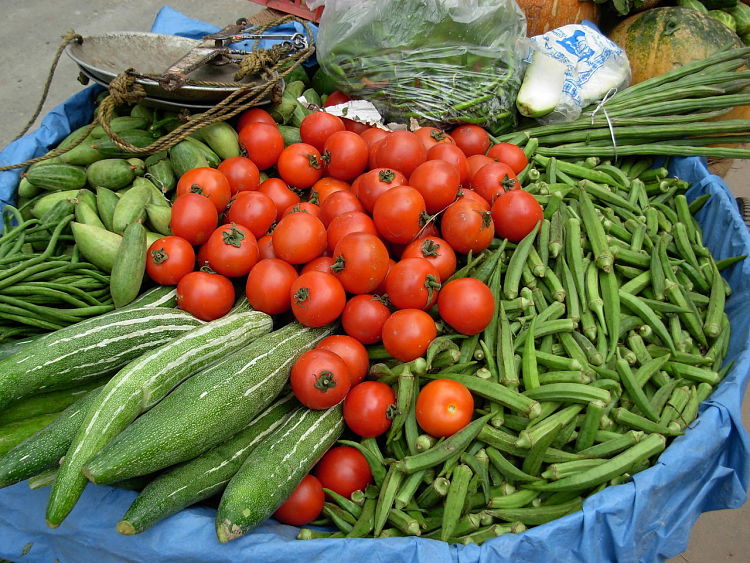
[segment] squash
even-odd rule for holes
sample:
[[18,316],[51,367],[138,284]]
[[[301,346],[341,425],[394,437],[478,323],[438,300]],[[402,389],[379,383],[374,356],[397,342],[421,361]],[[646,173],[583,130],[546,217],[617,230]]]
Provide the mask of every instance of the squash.
[[568,24],[579,23],[584,20],[590,20],[598,25],[600,16],[600,8],[598,4],[591,1],[571,0],[516,0],[525,15],[527,20],[527,35],[531,37]]

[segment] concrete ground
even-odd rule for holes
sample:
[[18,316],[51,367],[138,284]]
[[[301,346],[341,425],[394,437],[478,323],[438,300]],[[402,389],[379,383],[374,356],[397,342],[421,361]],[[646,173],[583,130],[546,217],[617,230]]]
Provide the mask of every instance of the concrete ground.
[[[45,0],[3,0],[0,24],[0,120],[0,149],[16,136],[36,107],[54,53],[63,34],[71,28],[83,36],[111,31],[145,31],[149,29],[156,13],[164,4],[164,0],[63,0],[56,2]],[[709,563],[750,560],[750,502],[740,509],[711,512],[701,516],[691,533],[689,546],[686,552],[670,560],[674,562]],[[237,18],[251,15],[261,7],[246,0],[172,0],[169,5],[189,16],[221,26],[234,22]],[[53,107],[80,90],[77,66],[64,55],[58,67],[42,116]],[[750,161],[736,161],[724,177],[735,194],[750,198]],[[744,418],[746,428],[750,419],[750,401],[746,400]]]

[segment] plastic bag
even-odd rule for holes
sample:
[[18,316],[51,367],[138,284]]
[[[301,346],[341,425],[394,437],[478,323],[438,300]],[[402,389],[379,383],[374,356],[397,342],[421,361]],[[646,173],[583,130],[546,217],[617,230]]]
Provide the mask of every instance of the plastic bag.
[[422,125],[444,126],[461,123],[478,123],[497,134],[515,126],[515,99],[523,69],[523,58],[528,48],[525,19],[514,0],[381,0],[377,2],[363,2],[356,0],[326,0],[318,37],[317,52],[319,63],[341,90],[374,103],[389,121],[408,123],[412,117]]

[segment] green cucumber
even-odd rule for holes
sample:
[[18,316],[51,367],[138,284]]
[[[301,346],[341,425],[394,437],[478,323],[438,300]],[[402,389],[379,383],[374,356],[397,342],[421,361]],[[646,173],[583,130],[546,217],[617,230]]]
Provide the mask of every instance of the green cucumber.
[[147,123],[151,123],[154,118],[154,113],[152,109],[145,105],[139,103],[134,105],[133,105],[130,111],[130,116],[144,119]]
[[80,426],[86,411],[95,400],[101,388],[96,388],[87,393],[66,409],[45,428],[19,444],[0,458],[0,487],[8,486],[38,474],[49,468],[56,467],[60,458],[65,454],[75,434]]
[[32,335],[23,337],[23,339],[6,341],[0,342],[0,360],[4,359],[18,352],[26,346],[42,335],[38,334],[39,335]]
[[175,188],[177,181],[171,162],[166,151],[163,151],[163,158],[157,159],[149,163],[149,159],[145,159],[147,172],[146,176],[153,182],[163,194]]
[[[112,139],[105,137],[96,140],[91,146],[97,150],[107,158],[115,157],[127,157],[134,156],[132,152],[125,151],[116,145]],[[119,135],[123,140],[139,148],[146,147],[155,141],[154,137],[147,131],[135,129],[125,131]]]
[[171,208],[152,204],[146,204],[146,211],[149,224],[154,230],[163,235],[172,235],[171,231],[169,227],[171,218]]
[[732,31],[736,33],[737,29],[735,18],[729,13],[723,10],[719,9],[712,9],[707,12],[708,15],[719,21]]
[[87,464],[86,474],[95,483],[109,483],[134,476],[147,474],[171,465],[191,459],[227,439],[241,429],[276,398],[287,381],[291,365],[304,352],[332,333],[335,327],[309,328],[293,322],[259,339],[182,383],[167,397],[133,423]]
[[146,230],[143,224],[135,222],[128,225],[123,234],[123,238],[114,261],[110,278],[110,292],[116,309],[132,302],[139,293],[145,272],[146,258]]
[[341,403],[327,410],[312,410],[303,407],[292,413],[285,423],[269,436],[265,445],[254,450],[237,473],[230,481],[222,496],[216,515],[216,531],[219,541],[224,543],[242,536],[262,523],[285,501],[317,461],[338,439],[344,428]]
[[93,187],[104,187],[113,190],[118,190],[131,184],[135,177],[134,169],[127,160],[119,158],[107,158],[93,163],[87,168],[86,172],[88,183]]
[[164,236],[160,233],[158,233],[150,231],[146,231],[146,248],[150,247],[152,244]]
[[188,313],[177,309],[157,307],[117,310],[91,318],[47,334],[29,344],[12,356],[0,361],[0,408],[4,408],[13,401],[40,392],[79,386],[86,382],[112,374],[133,359],[176,338],[180,334],[204,323]]
[[95,225],[76,222],[72,222],[71,227],[76,244],[81,254],[90,262],[106,272],[111,272],[122,240],[122,236],[101,227]]
[[177,302],[176,295],[176,288],[172,286],[166,286],[158,285],[141,293],[136,299],[123,309],[127,309],[144,307],[176,307]]
[[31,198],[39,194],[42,190],[34,186],[29,182],[27,178],[22,177],[18,185],[17,190],[17,194],[19,198]]
[[209,167],[216,168],[221,162],[222,158],[205,143],[196,137],[189,136],[184,139],[186,141],[194,146],[203,156],[206,160]]
[[220,121],[201,128],[198,133],[203,142],[207,144],[213,152],[219,156],[222,160],[241,155],[238,139],[238,135],[234,128],[226,122]]
[[735,21],[737,34],[742,36],[750,32],[750,5],[740,2],[735,7],[726,9],[727,12],[732,15]]
[[31,396],[14,403],[0,413],[0,425],[21,421],[25,419],[44,414],[57,413],[62,411],[93,389],[101,385],[101,381],[93,381],[78,387],[49,392]]
[[60,162],[73,165],[83,166],[87,166],[104,158],[104,155],[90,146],[93,141],[93,138],[89,137],[83,141],[83,142],[67,152],[60,155]]
[[123,234],[127,226],[133,223],[142,222],[145,218],[146,214],[145,207],[150,200],[151,196],[151,191],[147,185],[139,184],[134,186],[121,196],[114,210],[112,222],[114,233]]
[[255,311],[223,317],[187,332],[176,339],[133,360],[119,371],[104,387],[97,400],[89,409],[63,460],[48,503],[46,515],[47,522],[53,527],[59,525],[76,503],[87,481],[80,471],[87,461],[142,413],[148,410],[182,381],[221,358],[245,346],[259,336],[271,331],[272,321],[269,315]]
[[206,158],[199,148],[186,139],[174,145],[169,151],[170,159],[172,167],[177,178],[181,177],[185,172],[191,169],[201,167],[208,167],[209,164]]
[[79,190],[76,196],[77,201],[81,202],[82,201],[86,203],[90,206],[96,211],[96,198],[93,192],[88,189],[84,188]]
[[135,157],[132,157],[125,160],[130,166],[136,178],[141,177],[145,174],[146,170],[145,161],[139,158]]
[[75,206],[75,219],[78,223],[95,226],[104,229],[105,227],[94,208],[84,201],[78,201]]
[[114,211],[119,200],[119,197],[111,190],[99,186],[96,190],[96,203],[98,214],[107,230],[113,231],[113,223]]
[[245,428],[228,440],[203,454],[160,475],[149,484],[135,500],[117,525],[118,532],[129,535],[140,533],[157,522],[183,509],[222,491],[250,454],[256,447],[266,442],[267,436],[286,420],[289,414],[298,404],[293,395],[288,394],[271,405]]
[[0,426],[0,455],[4,454],[11,450],[16,446],[39,431],[46,427],[57,417],[59,413],[36,415],[23,421],[19,421]]
[[54,163],[43,166],[35,167],[28,170],[25,176],[28,181],[35,187],[49,191],[72,190],[77,190],[84,187],[87,181],[85,169],[83,167],[62,163]]
[[[138,116],[129,116],[124,116],[112,118],[109,124],[111,130],[119,135],[126,131],[137,129],[144,129],[149,123],[144,117]],[[99,124],[91,131],[90,136],[96,139],[103,138],[109,136]]]
[[149,191],[150,195],[148,203],[151,204],[163,207],[170,207],[170,203],[163,193],[150,179],[144,177],[140,177],[134,179],[133,187],[140,186],[145,186]]
[[40,219],[52,210],[58,202],[64,200],[75,201],[79,191],[79,189],[72,190],[67,190],[50,193],[39,198],[33,206],[31,210],[33,217]]
[[677,0],[676,5],[682,7],[687,8],[691,8],[707,14],[708,10],[704,4],[699,0]]

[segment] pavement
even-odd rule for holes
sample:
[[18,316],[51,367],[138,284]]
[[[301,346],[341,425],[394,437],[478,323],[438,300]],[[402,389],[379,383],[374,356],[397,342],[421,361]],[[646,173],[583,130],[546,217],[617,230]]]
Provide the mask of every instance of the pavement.
[[[148,31],[159,8],[165,5],[163,0],[63,0],[56,2],[45,0],[2,0],[2,16],[0,23],[0,149],[12,140],[26,123],[36,108],[55,52],[64,33],[72,29],[83,36],[113,31]],[[689,547],[682,555],[669,559],[670,563],[715,563],[733,561],[750,561],[750,506],[747,502],[741,509],[717,511],[703,514],[691,531]],[[192,17],[220,26],[232,23],[238,18],[250,16],[262,7],[246,0],[173,0],[167,5]],[[79,82],[77,66],[63,54],[58,66],[41,116],[82,88]],[[750,161],[737,160],[725,167],[722,174],[735,195],[750,198]],[[743,420],[745,427],[750,428],[750,401],[744,400]]]

